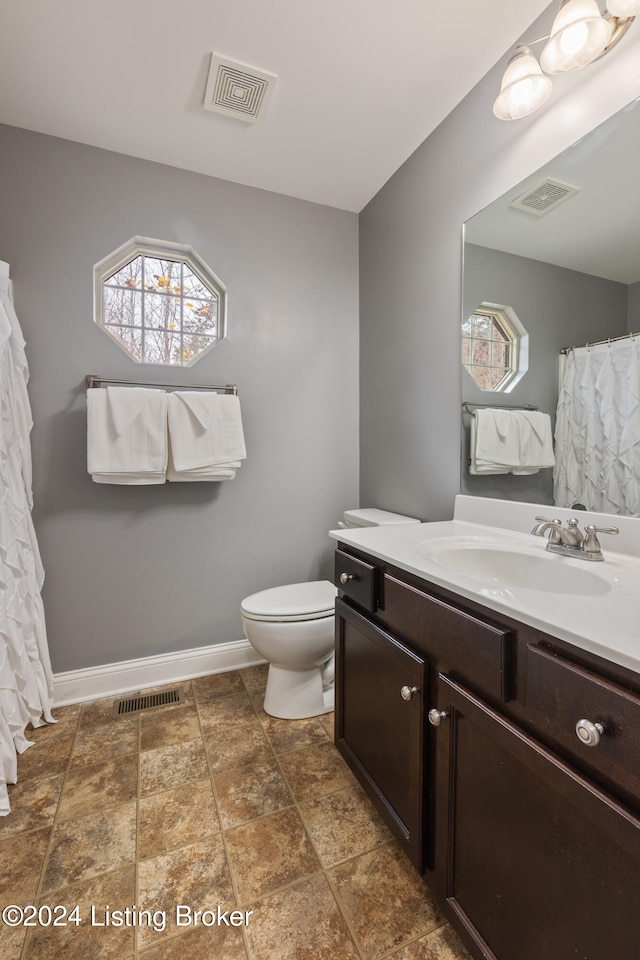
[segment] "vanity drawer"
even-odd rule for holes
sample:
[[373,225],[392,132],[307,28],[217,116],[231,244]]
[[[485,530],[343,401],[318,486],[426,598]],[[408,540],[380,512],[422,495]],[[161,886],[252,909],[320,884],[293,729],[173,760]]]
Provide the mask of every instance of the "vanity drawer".
[[[527,651],[526,704],[529,718],[541,735],[579,761],[581,765],[603,775],[614,784],[636,795],[640,794],[640,697],[543,647],[529,645]],[[595,734],[596,744],[589,745],[581,740],[576,731],[576,724],[580,721],[601,725],[602,732],[596,728]],[[595,732],[582,723],[583,737]]]
[[513,698],[513,649],[515,638],[511,632],[454,607],[444,601],[428,595],[387,574],[384,578],[384,611],[377,615],[390,628],[410,638],[419,645],[420,652],[437,661],[442,672],[449,673],[456,679],[463,680],[472,688],[505,702]]
[[379,568],[371,564],[350,555],[338,548],[335,554],[335,584],[341,593],[368,611],[375,612],[379,604],[379,590],[378,586]]

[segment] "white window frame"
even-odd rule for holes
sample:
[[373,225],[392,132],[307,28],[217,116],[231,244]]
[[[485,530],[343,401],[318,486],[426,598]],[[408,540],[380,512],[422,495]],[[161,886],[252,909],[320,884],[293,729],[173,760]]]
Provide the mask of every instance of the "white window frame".
[[[157,364],[168,366],[184,367],[191,366],[197,362],[227,336],[227,288],[213,271],[191,246],[168,241],[157,240],[135,236],[94,265],[94,321],[135,363]],[[170,260],[184,263],[217,298],[218,304],[216,323],[216,336],[211,338],[211,343],[190,360],[181,359],[180,362],[166,362],[136,357],[118,337],[111,333],[105,321],[104,291],[106,281],[139,255],[161,259]],[[142,310],[142,328],[144,332],[144,290],[140,290]],[[185,335],[181,322],[179,331],[181,338]],[[182,293],[179,299],[188,300],[188,295]],[[180,357],[185,356],[180,350]]]

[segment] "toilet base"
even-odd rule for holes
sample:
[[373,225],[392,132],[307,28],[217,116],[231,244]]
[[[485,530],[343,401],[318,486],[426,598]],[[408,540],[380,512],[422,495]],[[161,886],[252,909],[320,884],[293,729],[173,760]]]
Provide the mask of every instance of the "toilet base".
[[292,670],[270,663],[264,702],[264,711],[271,716],[282,719],[305,719],[331,712],[334,708],[334,689],[332,683],[324,689],[322,667],[315,666],[307,670]]

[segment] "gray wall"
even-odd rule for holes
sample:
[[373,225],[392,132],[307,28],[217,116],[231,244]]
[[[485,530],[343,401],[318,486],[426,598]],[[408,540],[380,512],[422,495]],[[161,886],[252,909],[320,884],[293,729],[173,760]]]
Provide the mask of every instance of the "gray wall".
[[629,333],[635,333],[640,332],[640,281],[629,286],[628,291],[628,314],[627,329]]
[[[529,335],[529,361],[527,373],[508,394],[488,394],[480,390],[466,371],[462,370],[462,400],[483,404],[533,405],[550,415],[554,424],[558,393],[558,357],[562,348],[622,335],[627,331],[628,289],[626,285],[553,265],[471,244],[464,244],[463,316],[468,316],[483,301],[512,306]],[[463,432],[461,470],[461,491],[466,494],[541,503],[553,503],[553,471],[549,468],[530,476],[470,476],[468,469],[470,418],[464,413],[462,420]]]
[[[331,546],[327,534],[347,507],[358,506],[358,221],[354,214],[7,127],[0,127],[0,258],[10,262],[17,309],[27,343],[33,415],[35,522],[46,571],[44,595],[53,668],[57,672],[242,638],[239,604],[244,595],[273,585],[330,575]],[[86,473],[86,408],[84,378],[87,373],[187,383],[238,383],[249,455],[235,480],[220,484],[191,483],[141,487],[97,486]],[[192,244],[229,288],[228,338],[187,371],[133,363],[92,320],[92,266],[134,234]]]
[[[492,108],[508,56],[489,73],[407,161],[360,214],[361,363],[361,501],[431,520],[451,518],[455,493],[459,491],[461,372],[460,351],[462,223],[640,94],[640,75],[637,69],[640,35],[636,27],[612,53],[583,71],[554,79],[554,95],[545,109],[525,120],[506,123],[493,118]],[[527,32],[526,37],[546,34],[557,2]]]

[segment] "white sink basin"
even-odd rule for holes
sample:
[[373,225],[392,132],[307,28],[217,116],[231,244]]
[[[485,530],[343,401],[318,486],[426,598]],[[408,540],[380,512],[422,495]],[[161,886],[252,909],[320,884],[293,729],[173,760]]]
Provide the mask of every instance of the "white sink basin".
[[616,581],[615,576],[607,575],[606,571],[594,570],[592,564],[583,560],[563,557],[524,546],[477,538],[453,538],[423,541],[416,546],[420,555],[435,562],[452,573],[478,581],[487,589],[498,588],[519,590],[523,589],[558,594],[571,594],[589,596],[609,593]]

